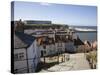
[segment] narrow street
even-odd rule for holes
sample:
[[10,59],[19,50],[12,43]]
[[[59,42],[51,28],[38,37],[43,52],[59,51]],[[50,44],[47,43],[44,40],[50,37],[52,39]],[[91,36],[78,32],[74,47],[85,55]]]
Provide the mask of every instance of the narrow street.
[[46,69],[43,69],[39,72],[51,72],[60,71],[64,71],[77,70],[85,70],[90,69],[90,67],[87,60],[86,59],[84,53],[79,53],[75,54],[70,54],[70,60],[67,61],[59,64],[57,64],[51,67]]

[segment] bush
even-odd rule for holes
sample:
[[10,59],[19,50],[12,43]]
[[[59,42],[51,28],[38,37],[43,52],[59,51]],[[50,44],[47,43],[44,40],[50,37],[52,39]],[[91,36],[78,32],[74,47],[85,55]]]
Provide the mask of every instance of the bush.
[[92,69],[96,68],[97,58],[97,52],[96,51],[93,51],[89,52],[87,55],[86,53],[86,58],[89,62],[90,66]]

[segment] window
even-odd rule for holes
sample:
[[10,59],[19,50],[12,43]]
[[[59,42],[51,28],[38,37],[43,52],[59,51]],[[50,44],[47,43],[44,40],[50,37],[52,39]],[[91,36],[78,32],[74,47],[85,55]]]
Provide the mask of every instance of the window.
[[19,53],[19,59],[23,59],[24,57],[24,53]]
[[24,53],[18,53],[14,54],[14,59],[15,61],[24,59]]
[[62,47],[62,43],[58,43],[58,47]]
[[44,45],[43,48],[46,49],[46,45]]
[[18,60],[18,54],[14,54],[14,59],[15,61]]

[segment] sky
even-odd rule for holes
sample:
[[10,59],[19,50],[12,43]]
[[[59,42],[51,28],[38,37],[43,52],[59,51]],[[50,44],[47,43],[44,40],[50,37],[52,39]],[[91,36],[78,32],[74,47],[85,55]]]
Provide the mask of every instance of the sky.
[[39,2],[41,3],[35,2],[25,2],[15,1],[14,4],[14,20],[20,20],[18,19],[27,20],[48,20],[53,22],[51,23],[60,24],[64,24],[73,25],[77,25],[81,26],[79,25],[90,26],[96,26],[97,24],[97,7],[95,6],[86,6],[76,5],[60,4],[43,3]]

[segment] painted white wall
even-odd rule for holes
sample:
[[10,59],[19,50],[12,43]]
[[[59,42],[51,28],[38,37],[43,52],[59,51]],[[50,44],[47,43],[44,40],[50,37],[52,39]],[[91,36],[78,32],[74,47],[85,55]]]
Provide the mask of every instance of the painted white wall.
[[14,54],[19,53],[24,53],[24,59],[26,59],[26,49],[25,48],[21,48],[19,49],[14,49]]
[[[65,43],[61,42],[62,43],[58,42],[60,43],[55,43],[55,48],[58,52],[58,50],[65,51]],[[62,44],[62,46],[59,46],[59,44]]]
[[[18,69],[22,68],[27,67],[27,65],[26,60],[22,61],[14,61],[14,69]],[[23,59],[26,59],[26,49],[24,48],[20,48],[22,49],[14,49],[14,54],[24,53],[24,55]]]
[[61,50],[65,51],[65,43],[62,43],[62,47],[63,49]]
[[29,69],[30,72],[34,72],[36,68],[36,67],[40,60],[40,55],[41,57],[40,53],[41,54],[37,46],[37,41],[35,40],[27,50],[28,52],[28,59],[32,59],[30,60],[28,60],[29,66],[29,67],[33,69]]
[[[25,60],[23,61],[15,61],[14,64],[14,70],[19,69],[18,72],[22,72],[25,71],[23,72],[27,72],[27,61]],[[25,70],[22,69],[26,68],[25,69]],[[22,71],[22,70],[23,70],[23,71]]]
[[[36,67],[39,62],[40,62],[40,58],[41,54],[40,50],[38,48],[40,47],[37,47],[37,41],[35,40],[27,49],[28,58],[29,60],[28,59],[29,69],[30,67],[29,72],[35,72]],[[27,68],[27,60],[23,60],[25,61],[15,61],[14,64],[14,69],[26,68],[25,67]],[[19,53],[24,53],[24,58],[22,59],[26,59],[26,49],[24,48],[20,49],[14,49],[14,54]],[[36,59],[33,58],[38,58]],[[34,60],[33,61],[33,59],[34,59]]]
[[[34,41],[34,45],[36,56],[38,58],[42,57],[41,56],[41,52],[38,45],[36,44],[38,44],[36,40]],[[39,63],[40,59],[37,59],[37,60]]]
[[27,48],[28,58],[28,59],[33,58],[34,58],[36,53],[35,52],[34,42]]
[[48,34],[48,37],[53,38],[55,37],[55,34]]
[[47,45],[46,48],[46,55],[55,54],[56,53],[55,46],[54,44],[49,44],[51,45]]
[[57,53],[57,50],[55,44],[49,44],[51,45],[46,45],[46,49],[44,49],[42,45],[40,47],[39,45],[40,52],[42,50],[46,51],[46,54],[44,55],[48,55]]

